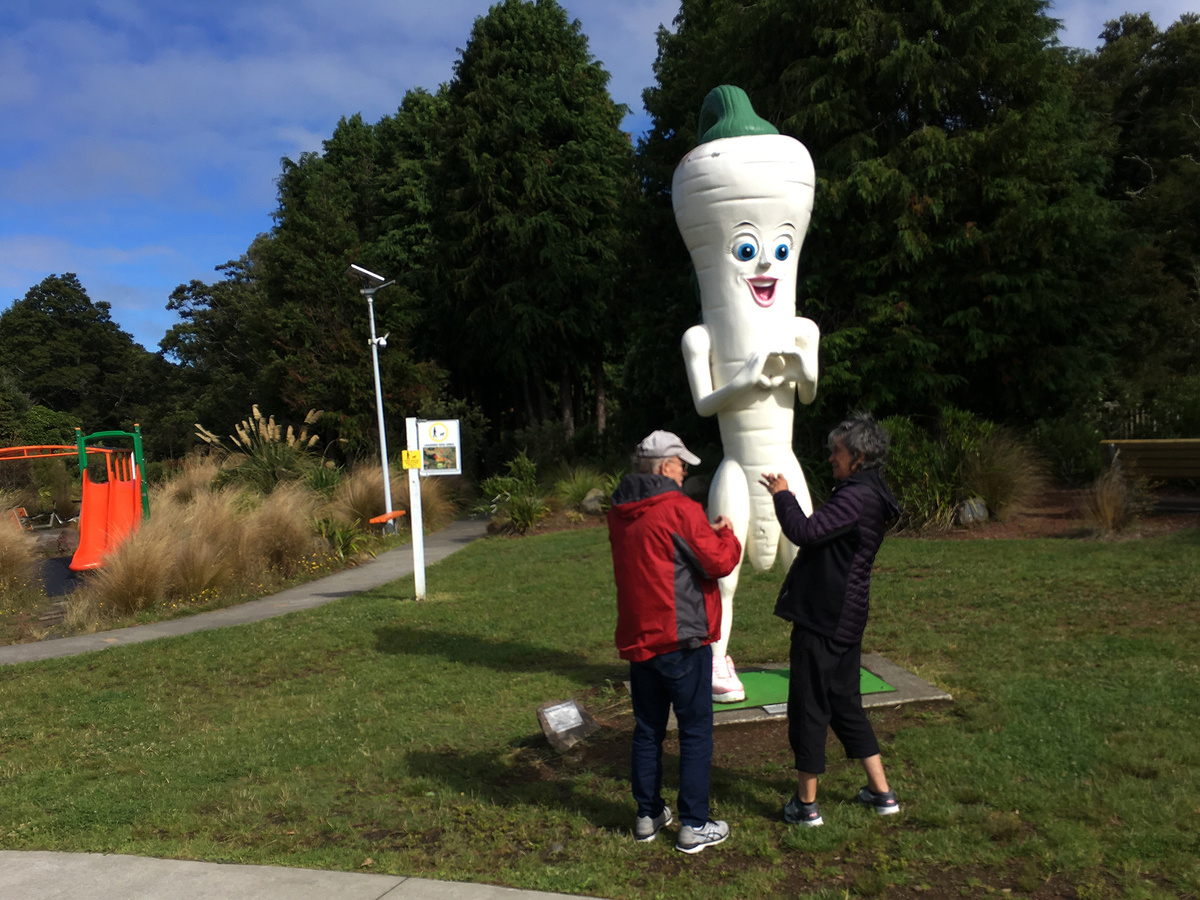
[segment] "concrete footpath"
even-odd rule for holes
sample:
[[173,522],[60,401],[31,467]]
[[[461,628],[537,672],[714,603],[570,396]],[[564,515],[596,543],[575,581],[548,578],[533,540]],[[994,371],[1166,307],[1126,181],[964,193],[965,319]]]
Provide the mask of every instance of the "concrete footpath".
[[[487,900],[539,900],[568,896],[477,884],[445,882],[400,876],[145,858],[120,855],[0,850],[0,897],[4,900],[229,900]],[[0,647],[0,666],[100,651],[113,647],[256,621],[328,603],[390,582],[413,573],[412,548],[408,546],[386,552],[369,563],[239,606],[165,622],[29,644]],[[431,565],[485,534],[485,523],[467,518],[425,538],[426,564]]]

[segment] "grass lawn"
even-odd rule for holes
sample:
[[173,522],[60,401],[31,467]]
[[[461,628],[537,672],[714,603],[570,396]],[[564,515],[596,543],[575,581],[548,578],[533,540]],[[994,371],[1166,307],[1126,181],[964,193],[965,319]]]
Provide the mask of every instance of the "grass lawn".
[[[779,724],[719,729],[713,781],[714,814],[734,826],[729,842],[691,858],[674,852],[668,839],[638,846],[629,835],[634,813],[626,782],[628,704],[620,685],[627,671],[612,647],[614,600],[607,538],[601,528],[515,540],[480,540],[429,570],[430,600],[415,604],[411,580],[285,618],[68,659],[0,668],[0,848],[106,852],[406,874],[618,898],[846,896],[1156,898],[1200,895],[1200,531],[1133,541],[958,541],[889,539],[880,555],[865,649],[879,652],[955,695],[953,705],[875,714],[903,815],[882,819],[847,802],[863,781],[860,771],[834,754],[822,787],[823,829],[799,830],[781,824],[777,811],[794,787],[789,753]],[[787,626],[769,614],[783,573],[744,574],[731,649],[740,665],[786,659]],[[564,756],[551,751],[538,731],[534,709],[542,702],[579,696],[610,727]]]

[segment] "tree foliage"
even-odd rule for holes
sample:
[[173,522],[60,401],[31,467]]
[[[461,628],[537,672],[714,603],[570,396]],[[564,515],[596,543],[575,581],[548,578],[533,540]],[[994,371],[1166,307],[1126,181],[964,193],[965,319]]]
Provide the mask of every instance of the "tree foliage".
[[557,392],[563,422],[570,428],[585,378],[595,391],[602,383],[606,346],[619,316],[624,250],[628,245],[628,210],[635,193],[630,139],[618,129],[625,110],[612,101],[606,89],[609,74],[591,57],[585,35],[554,0],[503,0],[477,20],[446,91],[449,104],[434,181],[434,263],[439,291],[429,310],[433,339],[461,394],[478,399],[493,419],[518,409],[528,423],[548,417],[547,400]]
[[0,315],[0,367],[5,371],[4,385],[20,388],[20,406],[33,405],[73,417],[76,425],[88,432],[127,429],[138,421],[152,421],[159,407],[157,400],[171,384],[171,369],[161,358],[147,352],[112,321],[109,302],[92,300],[74,273],[48,276]]
[[418,90],[408,95],[396,114],[370,126],[357,115],[342,119],[320,153],[305,153],[297,160],[283,159],[274,229],[258,237],[241,260],[218,267],[225,277],[212,285],[197,282],[175,289],[170,304],[185,320],[169,334],[163,346],[180,360],[197,392],[198,411],[208,422],[232,424],[249,397],[269,405],[281,403],[296,413],[319,407],[330,411],[329,427],[353,449],[368,450],[377,442],[373,373],[369,345],[368,308],[357,283],[344,274],[353,261],[397,280],[374,298],[376,333],[389,338],[378,354],[387,420],[392,428],[438,394],[444,376],[435,364],[416,358],[409,341],[423,300],[424,281],[419,276],[428,247],[428,170],[434,134],[444,102]]
[[1200,386],[1200,263],[1200,18],[1187,14],[1163,33],[1145,13],[1123,16],[1106,24],[1097,54],[1083,58],[1077,92],[1081,100],[1105,118],[1113,135],[1113,172],[1107,191],[1123,216],[1128,242],[1110,282],[1110,290],[1127,301],[1132,312],[1122,354],[1121,376],[1106,394],[1121,409],[1175,404],[1181,387],[1194,394]]
[[642,147],[648,183],[665,192],[671,167],[693,145],[696,119],[704,94],[720,82],[745,87],[760,114],[805,143],[813,154],[819,181],[812,226],[803,253],[799,313],[815,318],[822,328],[823,400],[835,416],[856,403],[911,413],[954,402],[994,418],[1020,417],[1060,408],[1096,387],[1110,360],[1114,304],[1094,290],[1097,274],[1106,268],[1115,234],[1112,208],[1099,194],[1107,169],[1095,123],[1074,105],[1067,57],[1053,46],[1054,26],[1041,0],[957,0],[940,4],[822,0],[684,0],[674,33],[659,32],[658,85],[645,93],[655,126]]

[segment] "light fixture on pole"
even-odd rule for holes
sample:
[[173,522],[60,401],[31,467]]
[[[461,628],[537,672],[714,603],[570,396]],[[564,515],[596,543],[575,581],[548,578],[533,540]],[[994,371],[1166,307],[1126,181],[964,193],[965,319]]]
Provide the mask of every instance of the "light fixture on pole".
[[385,347],[389,333],[380,338],[376,338],[376,333],[373,306],[373,297],[376,292],[395,282],[352,263],[344,273],[348,276],[360,279],[362,286],[359,293],[367,299],[370,325],[370,335],[369,342],[371,350],[381,457],[384,495],[386,519],[384,527],[387,532],[395,532],[395,521],[390,517],[393,512],[387,447],[378,355],[378,347]]

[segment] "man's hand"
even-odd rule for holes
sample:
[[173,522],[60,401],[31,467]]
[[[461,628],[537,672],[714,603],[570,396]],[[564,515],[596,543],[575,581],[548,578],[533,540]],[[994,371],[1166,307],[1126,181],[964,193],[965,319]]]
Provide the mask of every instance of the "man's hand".
[[789,490],[788,482],[782,474],[762,473],[760,483],[768,490],[771,495],[774,495],[780,491],[785,491]]
[[726,515],[720,515],[711,525],[714,531],[718,533],[726,529],[732,528],[733,523]]

